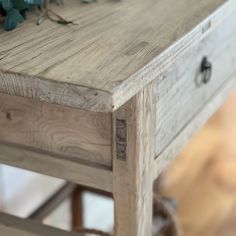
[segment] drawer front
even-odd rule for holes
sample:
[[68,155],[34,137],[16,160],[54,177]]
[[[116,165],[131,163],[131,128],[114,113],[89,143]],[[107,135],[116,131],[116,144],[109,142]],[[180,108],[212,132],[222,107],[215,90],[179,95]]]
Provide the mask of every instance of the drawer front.
[[[156,82],[156,107],[155,154],[157,158],[172,142],[191,121],[216,94],[229,80],[236,71],[236,9],[233,14],[227,16],[211,31],[199,42],[194,45],[189,49],[187,49],[176,59],[174,61],[163,75],[161,79]],[[205,55],[212,64],[212,72],[210,81],[207,83],[203,83],[203,73],[201,73],[201,64]],[[211,24],[209,21],[209,27]]]

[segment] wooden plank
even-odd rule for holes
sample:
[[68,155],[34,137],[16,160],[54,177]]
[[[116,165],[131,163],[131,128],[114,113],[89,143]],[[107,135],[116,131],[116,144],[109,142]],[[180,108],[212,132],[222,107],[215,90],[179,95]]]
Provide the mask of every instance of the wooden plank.
[[35,210],[27,217],[27,219],[34,220],[41,222],[48,216],[67,199],[70,199],[77,187],[77,185],[72,183],[66,183],[54,193],[44,202]]
[[154,158],[154,135],[153,131],[155,119],[154,118],[155,111],[153,91],[153,85],[149,85],[149,87],[143,90],[113,114],[113,136],[114,143],[113,170],[113,191],[115,203],[115,236],[135,236],[152,235],[152,207],[153,183],[152,170]]
[[80,162],[76,159],[69,158],[65,158],[62,156],[56,156],[52,154],[48,153],[43,153],[35,152],[32,150],[26,150],[16,146],[8,145],[1,143],[0,146],[0,163],[12,166],[17,167],[51,176],[63,179],[80,184],[100,189],[107,191],[112,192],[112,170],[103,168],[100,166],[90,166]]
[[[202,108],[207,100],[225,83],[232,74],[236,72],[236,24],[232,24],[232,22],[236,22],[236,7],[234,12],[226,17],[210,34],[176,59],[171,68],[168,69],[161,80],[156,81],[157,98],[156,109],[157,114],[156,119],[156,140],[155,155],[158,156],[175,138],[178,134],[196,115]],[[202,84],[203,76],[200,70],[202,61],[205,55],[212,64],[212,71],[211,80],[206,84]]]
[[111,114],[107,113],[98,113],[64,107],[58,105],[40,102],[30,99],[2,94],[0,92],[0,141],[12,143],[45,151],[70,157],[88,162],[95,163],[105,166],[111,167]]
[[0,213],[0,235],[9,236],[84,236],[84,234],[75,233],[73,232],[69,232],[44,225],[41,224],[30,220],[24,219],[19,218],[14,216],[3,213]]
[[154,164],[154,179],[156,179],[160,174],[170,163],[173,160],[177,157],[181,150],[187,143],[191,138],[205,123],[216,110],[217,110],[236,88],[236,80],[235,74],[233,77],[229,78],[227,83],[216,91],[214,95],[207,101],[205,105],[199,113],[189,123],[178,135],[172,143],[158,156],[156,156]]
[[[67,0],[64,7],[54,6],[53,10],[68,19],[74,21],[76,25],[61,26],[47,20],[40,26],[35,26],[36,15],[29,16],[29,20],[10,33],[1,32],[0,42],[1,46],[0,57],[0,92],[37,99],[48,102],[97,111],[110,111],[122,105],[154,79],[161,76],[163,71],[183,51],[188,49],[194,42],[198,41],[220,22],[225,15],[236,8],[235,0],[182,0],[178,1],[172,0],[129,0],[112,3],[102,0],[97,4],[86,6],[80,6],[77,0]],[[223,3],[227,3],[221,9],[214,13]]]
[[112,109],[112,105],[111,94],[105,91],[84,87],[66,83],[58,83],[54,81],[38,78],[33,78],[24,74],[6,72],[1,70],[1,57],[0,59],[0,92],[8,94],[13,95],[30,98],[35,100],[77,108],[94,111],[104,112],[108,112]]
[[[177,1],[170,2],[163,0],[167,5],[160,15],[165,14],[166,16],[165,22],[162,22],[162,26],[167,27],[163,29],[163,36],[161,31],[156,37],[156,42],[160,43],[156,49],[160,49],[160,53],[141,69],[127,79],[113,90],[113,109],[118,108],[135,94],[142,88],[155,79],[162,80],[169,68],[172,68],[174,62],[181,56],[183,52],[188,51],[194,45],[208,35],[222,20],[233,12],[235,12],[236,6],[236,2],[233,0],[226,1],[224,5],[211,14],[209,11],[218,1],[211,2],[207,1],[187,1],[185,2],[181,1],[175,2]],[[204,19],[203,17],[201,23],[194,25],[198,20],[197,18],[208,12]],[[170,15],[168,15],[169,11],[170,6],[172,6],[174,12]],[[179,19],[176,14],[180,17],[184,17],[184,22],[187,24],[182,24],[183,19]],[[183,3],[181,11],[178,4]],[[163,37],[160,42],[157,40],[162,35]],[[198,9],[201,9],[199,13],[194,11]],[[188,29],[183,35],[179,32],[183,32]],[[161,48],[164,44],[168,47]],[[146,14],[150,14],[148,10]],[[172,17],[176,17],[176,19],[172,19]],[[149,53],[153,53],[151,49]],[[199,6],[204,3],[204,6]],[[160,25],[159,30],[162,28]],[[153,19],[155,22],[157,19]]]

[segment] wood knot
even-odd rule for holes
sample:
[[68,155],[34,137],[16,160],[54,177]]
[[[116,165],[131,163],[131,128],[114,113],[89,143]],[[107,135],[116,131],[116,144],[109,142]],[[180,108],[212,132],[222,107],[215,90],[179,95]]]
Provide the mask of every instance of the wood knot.
[[6,119],[11,120],[12,120],[12,117],[10,112],[7,112],[6,115]]

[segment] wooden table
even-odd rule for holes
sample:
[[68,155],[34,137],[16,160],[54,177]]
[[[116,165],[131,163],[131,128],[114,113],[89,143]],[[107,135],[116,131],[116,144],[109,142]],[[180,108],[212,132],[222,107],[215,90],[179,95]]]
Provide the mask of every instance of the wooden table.
[[[36,17],[33,13],[27,21],[11,33],[0,31],[0,162],[6,164],[60,178],[113,193],[115,204],[115,236],[151,236],[152,212],[152,192],[153,182],[194,134],[226,99],[235,88],[236,56],[236,0],[230,0],[127,0],[115,2],[100,1],[96,4],[82,5],[76,0],[67,0],[64,7],[54,6],[54,11],[76,24],[66,26],[58,25],[48,20],[39,26],[35,25]],[[46,236],[75,235],[1,213],[0,218],[0,235],[29,236],[42,235]]]

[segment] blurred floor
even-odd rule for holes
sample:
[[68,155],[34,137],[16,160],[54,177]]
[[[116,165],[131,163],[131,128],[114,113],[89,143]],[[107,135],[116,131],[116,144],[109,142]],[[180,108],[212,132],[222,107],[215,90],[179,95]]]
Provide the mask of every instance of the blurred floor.
[[174,196],[178,203],[178,208],[177,213],[182,231],[184,236],[236,236],[236,94],[234,94],[225,104],[210,120],[206,125],[193,139],[187,146],[173,164],[169,168],[164,179],[164,194]]

